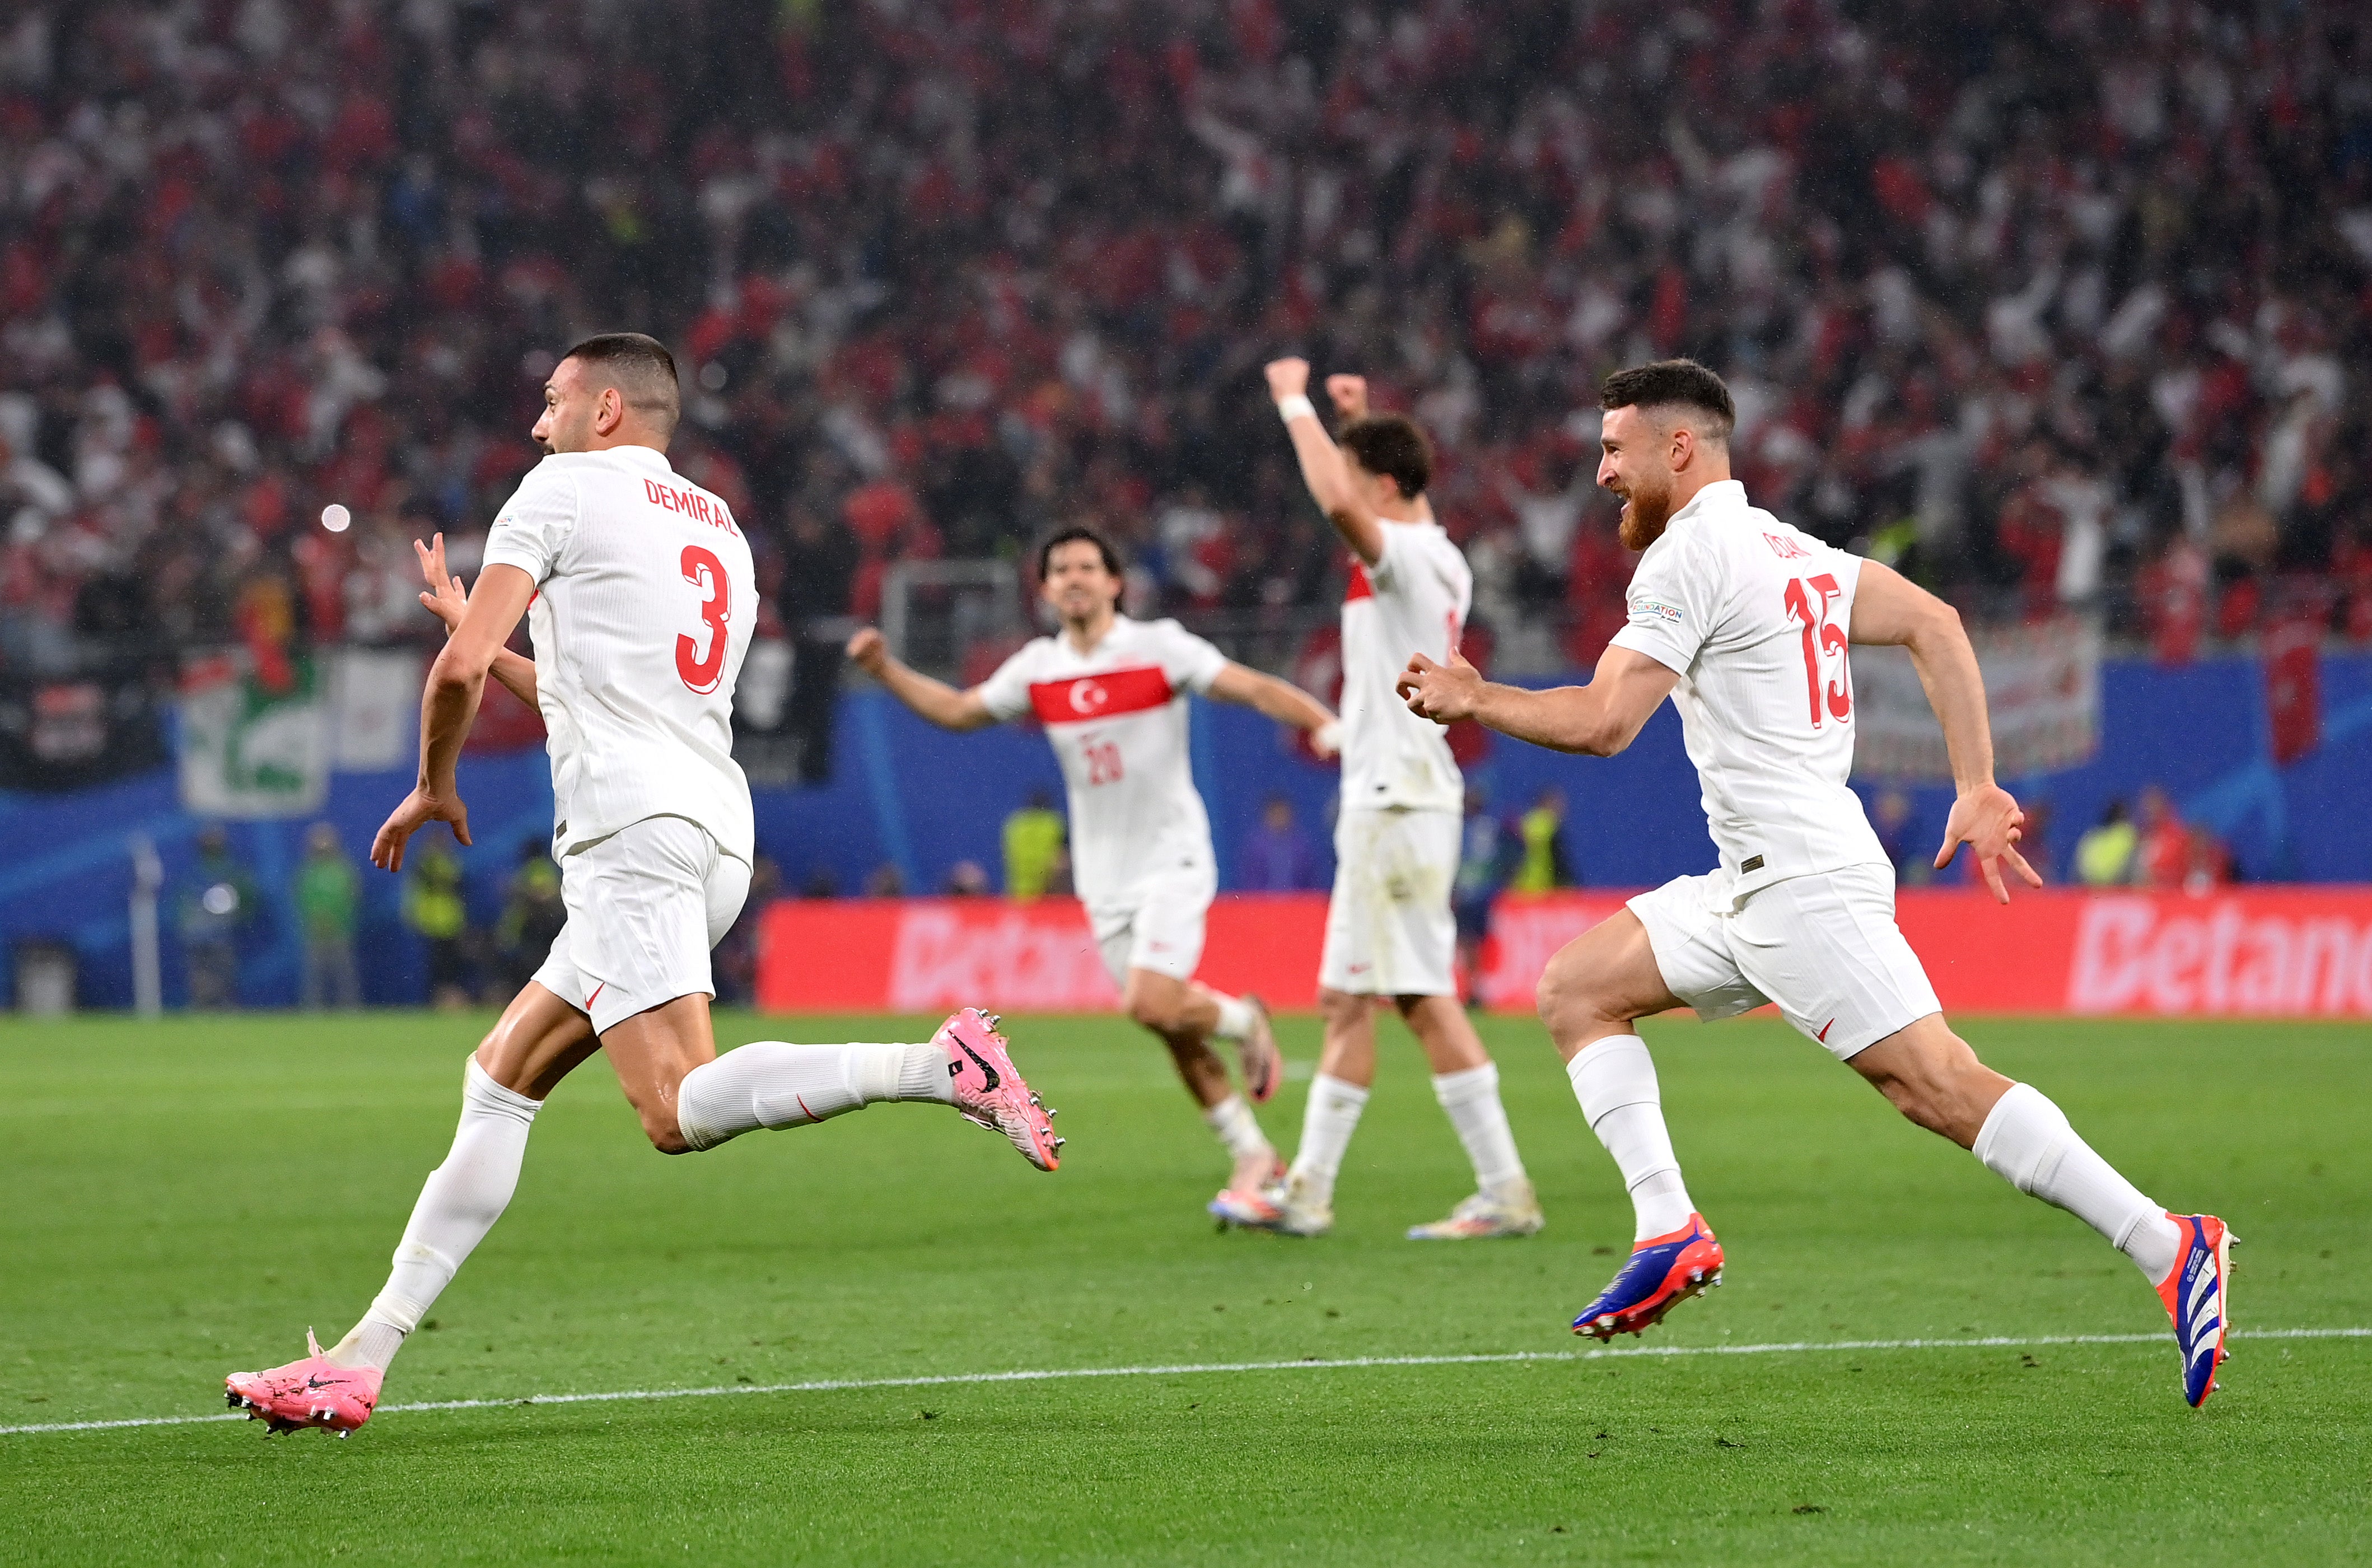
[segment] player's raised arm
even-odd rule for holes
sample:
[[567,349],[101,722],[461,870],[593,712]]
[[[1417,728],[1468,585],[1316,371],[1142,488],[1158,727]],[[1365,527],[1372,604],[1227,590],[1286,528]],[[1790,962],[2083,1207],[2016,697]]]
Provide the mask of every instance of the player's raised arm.
[[2000,865],[2006,862],[2028,886],[2040,888],[2043,882],[2017,849],[2025,818],[2012,795],[1994,782],[1993,751],[1982,672],[1958,613],[1949,604],[1913,584],[1881,563],[1866,562],[1860,570],[1849,633],[1852,643],[1906,647],[1943,731],[1958,792],[1935,865],[1947,867],[1965,842],[1979,857],[1981,872],[1998,902],[2009,901]]
[[382,827],[373,842],[372,863],[389,871],[401,871],[407,838],[430,820],[446,820],[461,844],[471,844],[466,811],[455,777],[459,755],[475,715],[488,673],[535,593],[535,581],[519,567],[497,563],[482,572],[459,622],[431,667],[423,697],[420,771],[415,787]]
[[[1358,495],[1342,455],[1317,415],[1308,394],[1309,367],[1306,359],[1288,357],[1272,362],[1264,368],[1270,392],[1285,424],[1309,493],[1339,533],[1364,563],[1374,565],[1380,560],[1383,548],[1382,523],[1374,509]],[[1335,391],[1335,384],[1355,382],[1355,402],[1365,409],[1365,382],[1355,377],[1330,377],[1329,389],[1340,408],[1350,399],[1353,389]]]
[[1562,752],[1612,756],[1627,747],[1679,680],[1676,672],[1652,657],[1623,646],[1609,645],[1587,685],[1536,691],[1486,681],[1472,665],[1456,654],[1447,666],[1418,653],[1395,684],[1413,713],[1446,725],[1467,717],[1517,739]]
[[1334,714],[1314,697],[1285,680],[1230,661],[1211,682],[1207,694],[1214,698],[1248,706],[1275,720],[1308,733],[1312,749],[1320,757],[1331,757],[1340,750],[1340,723]]
[[847,645],[846,656],[916,714],[941,727],[960,732],[985,727],[996,722],[977,688],[963,691],[912,668],[890,655],[882,633],[869,626],[857,632]]
[[[427,587],[420,596],[422,603],[444,622],[448,637],[459,626],[468,603],[468,595],[459,576],[448,573],[442,532],[436,532],[427,546],[415,540],[414,546]],[[535,662],[505,647],[498,651],[489,672],[493,678],[530,708],[539,707]]]

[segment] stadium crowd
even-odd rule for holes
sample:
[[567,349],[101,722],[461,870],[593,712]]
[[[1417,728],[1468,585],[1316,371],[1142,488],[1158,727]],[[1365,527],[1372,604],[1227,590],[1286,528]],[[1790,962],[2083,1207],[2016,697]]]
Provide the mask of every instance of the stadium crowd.
[[[1302,499],[1257,369],[1282,348],[1374,377],[1382,403],[1417,412],[1445,451],[1436,507],[1476,562],[1485,619],[1566,626],[1575,656],[1603,643],[1627,567],[1593,489],[1596,378],[1621,362],[1690,352],[1725,372],[1739,398],[1742,475],[1760,502],[1991,609],[2099,600],[2170,654],[2299,611],[2372,637],[2372,475],[2365,377],[2372,335],[2372,24],[2350,6],[2114,0],[1646,5],[1553,0],[1338,6],[1315,0],[617,0],[564,6],[476,0],[94,0],[14,8],[0,42],[0,664],[18,678],[243,640],[263,666],[307,644],[423,636],[409,539],[451,529],[459,565],[533,453],[525,438],[554,348],[596,327],[646,327],[677,344],[692,399],[677,466],[729,500],[759,544],[770,620],[875,612],[890,561],[999,554],[1059,518],[1098,516],[1133,546],[1142,601],[1179,611],[1289,612],[1336,592],[1329,536]],[[342,535],[314,522],[332,500],[356,519]]]

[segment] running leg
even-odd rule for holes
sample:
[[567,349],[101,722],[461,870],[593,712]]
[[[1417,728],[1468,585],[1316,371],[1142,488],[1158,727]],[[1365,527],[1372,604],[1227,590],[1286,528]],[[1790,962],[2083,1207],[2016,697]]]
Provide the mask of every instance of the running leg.
[[2073,1129],[2064,1114],[2037,1088],[2014,1082],[1984,1066],[1939,1014],[1932,1014],[1855,1054],[1849,1062],[1909,1119],[1962,1146],[2018,1190],[2077,1215],[2131,1259],[2154,1286],[2163,1283],[2178,1260],[2182,1234],[2177,1222],[2107,1163]]

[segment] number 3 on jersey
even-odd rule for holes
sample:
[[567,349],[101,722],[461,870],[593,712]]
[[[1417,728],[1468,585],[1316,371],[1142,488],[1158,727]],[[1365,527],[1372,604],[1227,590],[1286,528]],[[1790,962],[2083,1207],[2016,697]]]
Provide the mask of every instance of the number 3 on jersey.
[[685,547],[679,561],[684,580],[703,589],[705,597],[698,613],[706,629],[705,653],[691,635],[680,634],[676,641],[676,667],[684,684],[693,692],[705,695],[717,690],[727,652],[730,590],[726,570],[715,552],[697,545]]
[[[1785,587],[1785,604],[1789,620],[1801,627],[1810,725],[1815,731],[1821,729],[1828,716],[1844,722],[1852,709],[1846,632],[1830,620],[1831,608],[1842,590],[1834,575],[1823,574],[1809,578],[1790,580]],[[1833,682],[1823,679],[1831,668],[1838,678]],[[1817,610],[1812,602],[1812,594],[1819,595]]]

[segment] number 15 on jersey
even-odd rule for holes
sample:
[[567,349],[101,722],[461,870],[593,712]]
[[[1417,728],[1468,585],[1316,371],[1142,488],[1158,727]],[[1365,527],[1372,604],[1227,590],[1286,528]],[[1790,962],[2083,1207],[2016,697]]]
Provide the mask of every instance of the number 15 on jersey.
[[1783,594],[1788,621],[1800,626],[1810,727],[1818,732],[1829,717],[1843,722],[1849,719],[1852,708],[1847,632],[1831,619],[1831,609],[1842,589],[1834,575],[1821,574],[1808,578],[1788,580]]

